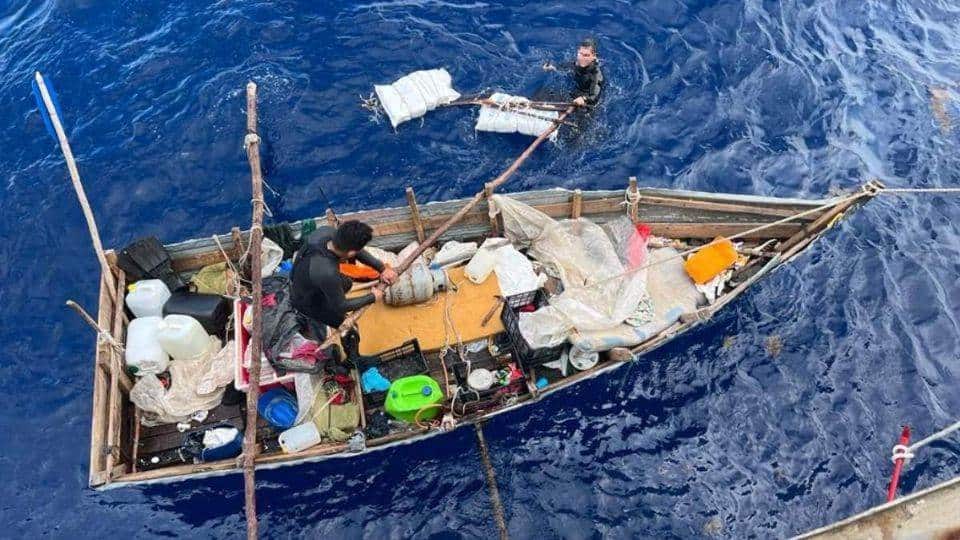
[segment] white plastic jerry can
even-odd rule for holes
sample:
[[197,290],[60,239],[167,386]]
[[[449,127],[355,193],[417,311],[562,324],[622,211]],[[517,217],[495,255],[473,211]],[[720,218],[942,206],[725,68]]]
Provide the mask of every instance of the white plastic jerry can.
[[128,324],[125,353],[125,363],[135,375],[141,375],[149,373],[157,374],[166,370],[169,362],[169,356],[161,346],[158,340],[159,325],[163,322],[160,317],[148,316],[134,319]]
[[149,279],[136,282],[128,286],[128,293],[126,296],[126,305],[136,317],[145,317],[149,316],[162,317],[163,306],[170,297],[171,293],[166,285],[163,281],[156,279]]
[[476,284],[480,284],[484,282],[493,270],[497,260],[497,255],[496,251],[509,243],[505,238],[488,238],[480,247],[465,268],[465,274],[469,280]]
[[172,314],[164,317],[158,328],[158,340],[164,351],[175,360],[192,360],[208,351],[211,342],[209,336],[198,321],[192,317],[184,315]]
[[295,453],[320,443],[321,441],[321,436],[314,422],[308,419],[303,423],[286,430],[279,435],[278,441],[282,449],[285,453]]

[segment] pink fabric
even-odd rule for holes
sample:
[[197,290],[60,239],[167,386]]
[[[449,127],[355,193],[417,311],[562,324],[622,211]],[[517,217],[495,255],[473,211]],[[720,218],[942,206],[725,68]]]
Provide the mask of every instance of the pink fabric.
[[647,253],[647,244],[651,231],[650,226],[640,223],[635,225],[635,229],[628,240],[626,257],[630,269],[634,269],[639,267],[644,264]]

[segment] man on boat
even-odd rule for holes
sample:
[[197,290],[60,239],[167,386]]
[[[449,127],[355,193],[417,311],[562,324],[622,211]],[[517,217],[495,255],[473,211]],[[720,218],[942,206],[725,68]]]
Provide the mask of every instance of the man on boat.
[[578,45],[576,58],[575,62],[561,64],[560,68],[547,61],[543,66],[543,70],[557,72],[561,71],[571,72],[573,77],[573,87],[571,93],[572,102],[580,107],[595,106],[598,102],[604,86],[604,78],[599,66],[596,41],[587,37]]
[[[389,285],[397,280],[397,272],[363,249],[372,237],[372,229],[368,224],[352,220],[343,222],[335,229],[331,227],[321,227],[311,234],[298,252],[294,261],[291,277],[291,304],[304,317],[315,338],[322,340],[324,336],[321,324],[335,328],[342,324],[348,312],[356,310],[383,299],[383,292],[378,288],[373,288],[369,294],[347,299],[346,294],[353,285],[353,280],[340,272],[340,263],[357,261],[376,270],[382,282]],[[353,330],[341,340],[349,360],[359,358],[359,334]]]

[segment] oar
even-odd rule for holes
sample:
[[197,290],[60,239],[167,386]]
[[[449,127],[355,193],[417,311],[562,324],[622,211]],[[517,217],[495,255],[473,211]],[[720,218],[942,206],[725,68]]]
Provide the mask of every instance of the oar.
[[[461,220],[484,199],[487,187],[472,197],[461,209],[438,228],[410,255],[395,268],[398,275],[406,271],[419,256],[428,248],[437,242],[440,236]],[[505,182],[520,166],[561,124],[565,117],[574,111],[577,106],[571,105],[554,120],[551,126],[538,136],[536,140],[501,174],[487,185],[491,191]],[[326,348],[333,344],[337,336],[344,336],[356,323],[369,306],[365,306],[348,315],[335,333],[331,333],[321,345],[321,348]],[[376,286],[382,291],[386,287],[382,282]]]

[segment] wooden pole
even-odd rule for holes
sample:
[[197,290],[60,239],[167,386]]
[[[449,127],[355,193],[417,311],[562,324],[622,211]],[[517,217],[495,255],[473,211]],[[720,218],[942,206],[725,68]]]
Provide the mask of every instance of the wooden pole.
[[[485,198],[485,194],[488,186],[491,191],[504,183],[537,148],[560,126],[563,119],[576,109],[576,106],[569,106],[554,122],[551,127],[547,129],[502,173],[477,193],[455,214],[439,227],[404,260],[395,269],[398,275],[406,271],[423,252],[437,242],[440,237],[455,224],[460,221]],[[327,348],[336,341],[338,336],[344,336],[355,324],[369,306],[366,306],[349,314],[336,332],[331,332],[320,348]],[[376,286],[382,290],[386,287],[381,283]]]
[[581,217],[582,209],[582,192],[580,189],[576,189],[573,193],[571,204],[571,219],[577,219]]
[[122,354],[124,350],[123,346],[117,342],[109,331],[102,328],[97,323],[79,304],[72,300],[67,300],[66,305],[76,311],[87,324],[97,331],[99,336],[100,336],[112,347],[118,352]]
[[482,421],[474,424],[476,432],[481,459],[485,475],[494,516],[494,519],[497,525],[500,539],[505,540],[509,537],[506,523],[504,510],[496,481],[495,471],[491,462],[488,449],[486,443],[482,430]]
[[[491,230],[491,236],[497,237],[500,236],[500,232],[499,221],[496,214],[488,211]],[[484,196],[488,202],[488,206],[490,205],[494,190],[492,183],[486,183],[484,187]]]
[[57,136],[71,179],[74,188],[80,203],[88,228],[89,233],[103,274],[111,286],[107,287],[111,300],[116,300],[115,282],[113,274],[106,258],[99,234],[97,225],[83,187],[75,160],[68,140],[41,73],[39,71],[35,73],[35,79],[40,91],[41,97]]
[[638,221],[638,205],[639,195],[637,178],[633,176],[629,178],[627,197],[629,204],[629,214],[632,222],[635,223]]
[[422,243],[425,239],[425,233],[420,214],[413,187],[409,186],[406,189],[406,196],[411,213],[411,217],[416,233],[418,241]]
[[257,133],[257,88],[255,83],[249,82],[246,88],[247,110],[247,132],[244,140],[251,172],[253,213],[250,235],[250,258],[252,289],[252,323],[250,343],[251,353],[251,363],[249,373],[249,388],[247,394],[247,415],[243,446],[243,461],[245,492],[245,503],[248,539],[258,539],[258,523],[256,509],[255,482],[255,458],[258,450],[256,440],[258,413],[257,409],[262,349],[262,291],[261,262],[262,223],[264,214],[263,183],[259,151],[260,139]]

